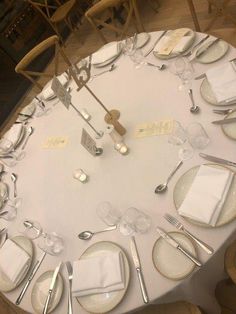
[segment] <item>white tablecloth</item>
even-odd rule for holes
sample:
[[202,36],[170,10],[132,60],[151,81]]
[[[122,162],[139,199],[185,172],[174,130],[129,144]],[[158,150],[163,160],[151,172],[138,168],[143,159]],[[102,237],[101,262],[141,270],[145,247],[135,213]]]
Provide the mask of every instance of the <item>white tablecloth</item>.
[[[124,139],[131,152],[124,157],[114,150],[112,142],[108,135],[97,141],[97,145],[103,147],[104,153],[99,157],[92,157],[80,144],[82,126],[93,136],[94,135],[71,107],[68,112],[61,103],[57,104],[50,115],[33,119],[31,124],[36,129],[27,145],[27,155],[24,160],[18,163],[14,170],[18,175],[18,193],[23,199],[23,205],[18,214],[17,220],[8,225],[10,236],[17,235],[19,221],[24,217],[39,221],[45,231],[55,231],[63,236],[66,246],[64,253],[57,257],[47,256],[32,282],[21,304],[22,308],[32,313],[31,298],[31,290],[36,279],[44,272],[55,267],[60,260],[64,261],[77,259],[87,247],[98,241],[107,240],[119,244],[125,251],[130,261],[131,278],[127,293],[123,300],[111,313],[118,314],[130,312],[144,305],[129,248],[129,239],[116,231],[99,234],[89,241],[80,241],[76,235],[83,230],[102,230],[106,225],[96,216],[96,207],[100,201],[109,201],[122,211],[132,206],[145,211],[151,216],[154,228],[147,234],[137,236],[136,240],[148,293],[151,302],[171,301],[177,299],[190,299],[201,305],[207,297],[211,297],[213,293],[207,290],[210,282],[207,278],[215,279],[216,275],[210,272],[214,259],[221,254],[220,249],[232,235],[235,228],[235,221],[218,229],[201,228],[184,222],[187,228],[214,248],[217,253],[211,257],[198,248],[199,259],[205,264],[200,270],[196,270],[193,275],[181,281],[173,281],[165,278],[156,271],[152,262],[152,247],[159,236],[154,229],[155,225],[160,225],[167,231],[175,230],[163,218],[164,213],[168,212],[175,215],[176,211],[173,202],[173,189],[179,177],[190,168],[205,162],[196,152],[192,160],[186,161],[170,183],[168,191],[160,196],[153,193],[157,184],[163,182],[178,160],[178,147],[168,143],[166,135],[135,139],[133,135],[135,128],[138,124],[172,118],[181,122],[184,127],[193,122],[200,122],[206,130],[211,140],[205,152],[218,156],[224,155],[230,160],[235,160],[235,142],[224,136],[221,128],[210,123],[218,117],[211,112],[213,108],[201,98],[199,90],[201,80],[193,82],[194,97],[201,110],[199,114],[194,115],[189,112],[190,100],[187,92],[178,91],[179,78],[168,71],[159,71],[155,68],[147,66],[136,69],[129,57],[122,56],[116,61],[117,67],[113,72],[105,74],[91,81],[89,85],[95,93],[106,105],[109,109],[118,109],[121,113],[120,122],[128,129]],[[78,94],[74,88],[72,92],[72,103],[79,109],[86,108],[92,116],[91,122],[99,129],[105,129],[104,111],[84,88]],[[42,149],[42,143],[50,136],[68,136],[69,144],[63,149]],[[82,168],[90,177],[89,182],[83,185],[72,177],[76,168]],[[62,300],[54,313],[63,314],[67,313],[67,280]],[[216,64],[204,65],[194,63],[196,73],[202,73]],[[5,295],[14,303],[22,288],[22,286]],[[228,53],[217,64],[222,63],[235,57],[235,49],[231,46]],[[86,313],[74,298],[73,303],[75,313]],[[147,60],[158,64],[162,62],[150,54]],[[158,35],[152,32],[152,41],[145,49],[149,48]],[[64,266],[62,273],[65,280],[67,271]],[[198,278],[202,278],[203,286],[199,286]],[[37,249],[35,257],[41,255]],[[204,35],[198,34],[197,40]],[[73,81],[70,86],[76,87]],[[94,73],[100,72],[94,69]]]

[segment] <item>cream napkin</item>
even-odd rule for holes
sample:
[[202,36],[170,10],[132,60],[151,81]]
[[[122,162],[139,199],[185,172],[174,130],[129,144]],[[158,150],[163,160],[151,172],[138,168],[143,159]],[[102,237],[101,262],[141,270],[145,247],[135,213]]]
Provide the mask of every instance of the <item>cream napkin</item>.
[[106,46],[103,47],[99,50],[93,54],[92,59],[92,64],[98,64],[104,62],[113,58],[117,55],[118,51],[117,46],[117,42],[113,42],[115,43],[110,43]]
[[[3,137],[0,141],[0,150],[7,151],[11,145],[12,142],[13,145],[16,144],[19,139],[20,135],[21,135],[22,129],[23,128],[22,124],[13,124],[11,128],[5,133]],[[10,142],[8,142],[9,140]]]
[[228,62],[213,68],[207,71],[206,74],[208,81],[211,87],[213,92],[215,95],[218,102],[233,101],[231,100],[236,99],[236,70],[234,66],[231,62]]
[[[180,53],[186,50],[192,37],[190,36],[183,36],[173,49],[171,53]],[[159,53],[159,51],[163,46],[167,44],[170,38],[170,36],[166,35],[167,36],[163,36],[159,42],[157,44],[154,49],[155,52]]]
[[[40,96],[43,100],[47,100],[55,95],[54,94],[54,93],[52,89],[51,90],[51,86],[52,82],[50,81],[45,87],[42,91],[40,95]],[[62,85],[65,85],[67,83],[68,79],[68,75],[65,73],[61,74],[61,75],[57,77]]]
[[214,226],[215,226],[228,193],[233,177],[233,173],[226,169],[221,169],[208,166],[202,165],[199,170],[182,204],[178,210],[179,214],[183,216],[188,217],[197,221]]
[[29,267],[30,259],[29,255],[21,248],[11,240],[9,239],[8,238],[0,250],[0,269],[9,280],[14,283],[17,283],[19,279],[28,267]]
[[74,296],[82,296],[102,293],[121,290],[125,287],[124,280],[124,264],[123,257],[121,252],[116,252],[106,255],[98,256],[76,261],[73,264],[73,271],[72,294]]

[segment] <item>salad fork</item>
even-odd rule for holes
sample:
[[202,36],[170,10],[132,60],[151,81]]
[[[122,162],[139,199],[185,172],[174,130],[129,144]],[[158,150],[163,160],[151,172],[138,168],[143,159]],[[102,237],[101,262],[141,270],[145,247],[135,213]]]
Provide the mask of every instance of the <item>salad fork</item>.
[[209,246],[199,239],[192,234],[186,229],[185,228],[176,218],[169,214],[165,214],[164,217],[168,222],[174,226],[179,230],[181,230],[186,234],[192,239],[193,239],[195,243],[196,243],[208,254],[213,254],[214,250]]
[[68,301],[68,314],[73,314],[72,301],[72,296],[71,291],[72,287],[73,271],[71,263],[68,260],[65,264],[67,269],[69,282],[69,286]]

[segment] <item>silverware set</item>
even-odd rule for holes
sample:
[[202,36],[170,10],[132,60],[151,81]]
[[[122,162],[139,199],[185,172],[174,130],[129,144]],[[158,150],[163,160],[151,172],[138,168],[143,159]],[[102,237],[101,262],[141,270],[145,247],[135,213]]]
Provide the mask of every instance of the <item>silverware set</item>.
[[203,153],[199,153],[199,156],[209,161],[225,165],[230,166],[236,167],[236,162],[234,162],[224,159],[210,155],[205,154]]
[[73,269],[71,263],[72,262],[67,261],[65,264],[67,269],[68,275],[69,284],[68,301],[68,309],[67,313],[69,314],[73,314],[72,296],[72,287],[73,273]]
[[207,35],[195,45],[190,49],[191,50],[183,54],[184,57],[188,57],[192,55],[197,47],[198,47],[210,37],[210,35]]

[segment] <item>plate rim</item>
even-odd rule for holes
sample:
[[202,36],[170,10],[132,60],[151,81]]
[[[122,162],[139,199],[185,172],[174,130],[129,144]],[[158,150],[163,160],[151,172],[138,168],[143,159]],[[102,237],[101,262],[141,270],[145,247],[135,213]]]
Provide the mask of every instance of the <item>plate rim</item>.
[[[35,281],[33,286],[31,290],[31,294],[30,298],[31,300],[31,304],[35,312],[35,313],[40,314],[41,314],[41,312],[37,312],[34,306],[33,305],[32,299],[33,297],[33,289],[34,289],[36,284],[41,277],[47,273],[52,273],[52,276],[50,277],[53,277],[53,274],[55,269],[53,270],[48,270],[42,273],[41,274]],[[54,306],[49,309],[47,313],[50,313],[55,310],[55,309],[59,304],[62,298],[63,293],[64,289],[64,283],[62,275],[61,275],[59,271],[58,275],[58,279],[59,277],[61,282],[62,288],[58,302],[57,303],[56,302]]]
[[[212,61],[208,62],[200,61],[200,59],[196,56],[195,60],[199,63],[202,64],[210,64],[215,62],[219,60],[225,56],[229,49],[229,44],[225,41],[221,39],[215,44],[219,44],[217,43],[222,42],[225,46],[225,50],[226,48],[225,52],[216,59],[215,59]],[[198,50],[199,50],[203,47],[205,47],[203,46],[208,44],[206,43],[212,42],[217,38],[213,38],[211,41],[207,41],[207,42],[197,49],[196,53],[197,55]]]
[[[126,255],[125,251],[121,246],[116,243],[112,241],[111,241],[101,240],[103,241],[99,241],[92,244],[87,248],[85,249],[78,259],[79,260],[85,252],[86,253],[90,248],[102,243],[108,243],[113,245],[120,249],[121,251],[124,255],[126,259],[128,267],[128,274],[126,274],[127,278],[127,286],[128,287],[124,288],[124,293],[120,301],[115,305],[108,310],[106,311],[102,311],[103,314],[108,313],[118,306],[122,301],[126,294],[130,284],[130,263],[128,258]],[[77,301],[84,310],[89,311],[80,303],[79,298],[81,297],[75,297]],[[101,311],[94,311],[91,313],[97,314],[101,314]]]
[[216,163],[205,163],[203,164],[199,164],[192,167],[182,174],[178,179],[174,187],[172,195],[173,199],[173,204],[174,202],[175,209],[178,215],[189,223],[196,226],[201,227],[212,230],[216,228],[222,227],[230,223],[236,219],[236,213],[235,211],[235,216],[228,221],[224,223],[217,225],[213,226],[199,222],[196,221],[190,218],[189,218],[179,215],[177,206],[175,201],[174,196],[175,189],[180,179],[191,170],[195,168],[199,167],[202,165],[215,165],[226,169],[229,170],[234,173],[234,176],[236,176],[236,171],[235,171],[230,168],[226,166],[221,165]]
[[[223,131],[224,135],[230,139],[235,141],[236,139],[236,137],[233,137],[228,134],[225,130],[224,125],[221,125],[222,133]],[[224,119],[230,118],[231,114],[235,112],[236,112],[236,109],[233,110],[233,111],[225,116]]]
[[[158,241],[162,239],[161,235],[155,242],[152,249],[152,261],[155,268],[162,276],[166,278],[174,281],[178,281],[182,280],[187,277],[193,272],[196,267],[196,266],[193,262],[192,265],[193,265],[191,271],[187,274],[183,276],[178,278],[174,278],[167,276],[160,271],[157,267],[154,262],[154,249]],[[180,234],[187,238],[191,243],[193,248],[196,259],[198,257],[195,243],[192,241],[190,237],[182,232],[178,231],[171,231],[166,233],[171,235],[176,234]],[[164,238],[163,240],[165,241]]]

